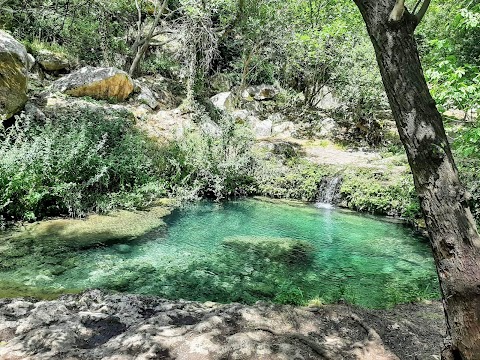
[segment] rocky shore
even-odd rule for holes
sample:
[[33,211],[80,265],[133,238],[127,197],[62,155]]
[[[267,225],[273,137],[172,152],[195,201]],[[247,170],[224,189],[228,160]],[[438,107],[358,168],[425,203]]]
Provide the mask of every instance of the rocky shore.
[[34,359],[38,360],[49,359],[108,359],[112,360],[143,359],[205,360],[210,359],[282,359],[286,360],[317,359],[359,359],[372,360],[409,359],[430,360],[439,359],[444,329],[443,311],[440,303],[405,304],[390,310],[367,310],[341,304],[306,308],[259,303],[253,306],[234,304],[202,303],[125,294],[109,294],[96,289],[77,295],[67,295],[52,301],[38,301],[30,298],[0,299],[0,360]]

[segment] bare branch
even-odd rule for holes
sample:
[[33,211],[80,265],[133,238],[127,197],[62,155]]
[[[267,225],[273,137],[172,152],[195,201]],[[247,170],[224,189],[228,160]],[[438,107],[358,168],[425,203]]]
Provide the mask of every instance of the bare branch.
[[415,15],[415,16],[417,20],[417,25],[420,23],[424,16],[430,4],[431,0],[424,0],[424,1],[419,11]]
[[153,36],[153,35],[163,13],[168,4],[168,0],[163,0],[160,6],[160,0],[155,3],[155,13],[154,11],[155,16],[154,21],[150,28],[148,33],[142,42],[142,45],[138,48],[134,59],[130,67],[129,72],[129,76],[133,76],[138,66],[140,61],[147,49]]
[[411,13],[414,14],[416,13],[414,12],[416,12],[419,5],[421,4],[422,0],[417,0],[417,1]]

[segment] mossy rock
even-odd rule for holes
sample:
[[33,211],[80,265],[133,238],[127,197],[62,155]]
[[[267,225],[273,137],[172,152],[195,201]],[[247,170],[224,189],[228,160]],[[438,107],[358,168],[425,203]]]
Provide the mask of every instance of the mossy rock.
[[[156,235],[165,228],[162,218],[170,213],[169,207],[163,206],[157,206],[145,211],[115,211],[108,215],[92,215],[84,219],[59,219],[44,221],[28,225],[21,231],[15,232],[9,236],[8,240],[11,244],[17,242],[22,244],[28,241],[33,242],[36,247],[42,246],[48,249],[53,249],[60,245],[72,248],[84,248],[92,246],[96,244],[109,244],[127,241],[146,236],[150,234]],[[0,244],[5,244],[5,240],[0,239]],[[16,256],[13,252],[10,256]]]
[[28,98],[27,93],[28,72],[27,67],[28,61],[27,56],[27,52],[24,46],[7,33],[0,30],[0,123],[8,119],[23,108]]
[[315,250],[313,245],[306,241],[289,238],[271,237],[243,236],[235,236],[233,237],[228,237],[222,241],[223,245],[234,250],[242,253],[245,252],[250,252],[260,256],[268,258],[272,260],[293,264],[304,264],[313,260],[313,254]]

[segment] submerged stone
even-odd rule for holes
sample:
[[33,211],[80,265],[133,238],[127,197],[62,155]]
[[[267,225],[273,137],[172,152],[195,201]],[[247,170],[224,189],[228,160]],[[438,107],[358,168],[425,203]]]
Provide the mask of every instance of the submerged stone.
[[248,236],[234,236],[226,238],[223,242],[224,245],[240,252],[249,251],[253,252],[256,254],[278,261],[301,264],[312,260],[312,256],[315,250],[313,245],[306,241],[289,238],[264,237]]
[[[113,212],[107,215],[92,215],[84,219],[57,219],[45,221],[27,225],[22,231],[13,233],[10,237],[10,242],[32,240],[44,247],[52,248],[59,245],[64,245],[75,248],[83,248],[102,243],[109,243],[132,240],[138,237],[147,235],[158,230],[164,226],[163,222],[161,218],[170,213],[169,208],[161,206],[151,208],[147,211],[128,211],[122,210]],[[22,251],[16,251],[20,253],[18,256],[22,256]]]

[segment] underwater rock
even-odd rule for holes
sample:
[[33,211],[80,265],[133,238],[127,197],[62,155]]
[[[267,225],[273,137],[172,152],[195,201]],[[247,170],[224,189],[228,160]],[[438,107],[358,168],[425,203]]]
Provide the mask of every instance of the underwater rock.
[[290,263],[296,263],[303,264],[307,261],[311,261],[315,249],[313,245],[306,241],[287,238],[264,237],[246,236],[235,236],[233,237],[227,237],[223,242],[224,245],[237,251],[242,252],[249,251],[261,256],[269,258],[273,260]]
[[[29,241],[38,248],[39,246],[52,248],[62,245],[74,248],[85,248],[97,244],[106,244],[131,240],[140,236],[144,236],[157,230],[160,231],[163,227],[162,218],[170,213],[169,207],[160,206],[144,211],[128,211],[122,210],[113,212],[107,215],[91,215],[84,219],[76,219],[66,218],[43,221],[26,225],[24,229],[13,233],[6,237],[13,242],[24,242]],[[10,256],[15,256],[15,249],[9,251]],[[20,249],[17,256],[23,256],[23,249]]]

